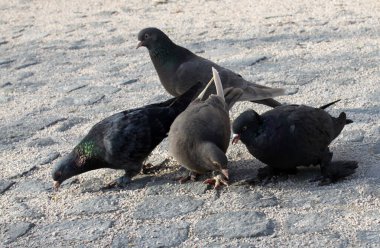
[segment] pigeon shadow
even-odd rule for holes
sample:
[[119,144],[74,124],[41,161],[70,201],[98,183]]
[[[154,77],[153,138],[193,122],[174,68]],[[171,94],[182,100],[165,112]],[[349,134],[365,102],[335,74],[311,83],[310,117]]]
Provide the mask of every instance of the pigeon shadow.
[[[266,166],[265,164],[255,159],[249,160],[230,161],[229,164],[230,179],[231,183],[235,183],[247,181],[252,181],[258,182],[257,178],[258,170]],[[319,164],[316,166],[308,166],[304,167],[304,166],[297,167],[297,172],[294,174],[288,175],[288,178],[296,179],[298,181],[307,181],[314,178],[320,174]],[[287,180],[287,178],[280,177],[278,181]]]

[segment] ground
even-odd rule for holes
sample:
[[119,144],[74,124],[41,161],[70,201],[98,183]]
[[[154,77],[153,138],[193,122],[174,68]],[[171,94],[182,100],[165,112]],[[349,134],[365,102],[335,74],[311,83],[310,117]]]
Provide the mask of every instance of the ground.
[[[380,147],[380,2],[376,0],[330,0],[308,1],[295,0],[189,1],[158,0],[72,1],[10,1],[0,0],[0,7],[0,207],[0,241],[2,247],[156,247],[160,246],[203,247],[379,247]],[[253,158],[242,144],[229,147],[228,154],[232,185],[215,192],[199,181],[181,185],[172,180],[183,172],[168,152],[166,139],[147,160],[155,165],[161,164],[166,168],[153,175],[140,175],[126,189],[102,190],[102,186],[123,173],[113,170],[101,170],[90,172],[69,180],[56,193],[52,188],[51,169],[58,160],[70,151],[95,123],[116,112],[170,98],[161,85],[145,48],[136,49],[138,30],[154,25],[164,31],[176,42],[239,73],[249,80],[269,86],[286,88],[296,94],[277,98],[282,102],[320,106],[337,99],[343,99],[327,110],[336,117],[343,110],[354,123],[349,125],[331,146],[335,159],[357,160],[360,164],[356,174],[333,185],[321,187],[308,181],[318,174],[318,168],[302,169],[298,175],[291,175],[288,180],[265,186],[248,186],[238,182],[255,175],[262,164]],[[230,112],[232,120],[249,107],[263,113],[268,107],[251,103],[237,103]]]

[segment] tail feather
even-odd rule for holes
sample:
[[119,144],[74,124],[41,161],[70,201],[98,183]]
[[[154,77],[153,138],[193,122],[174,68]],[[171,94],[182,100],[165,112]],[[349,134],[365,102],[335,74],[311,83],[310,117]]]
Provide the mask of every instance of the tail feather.
[[334,127],[335,135],[334,139],[335,138],[340,134],[344,127],[347,123],[347,121],[349,122],[352,120],[348,120],[346,117],[346,116],[345,112],[341,112],[338,118],[332,117],[333,118],[335,129]]
[[[340,101],[341,101],[341,99],[337,99],[339,100],[334,101],[320,107],[318,108],[321,109],[325,109],[334,104]],[[345,122],[345,124],[349,124],[353,123],[353,120],[349,119],[346,119]],[[344,118],[346,118],[345,113],[343,112],[341,113],[344,113]],[[341,116],[338,117],[341,118]],[[343,116],[342,117],[343,119]]]
[[219,75],[221,79],[223,86],[225,89],[230,87],[243,89],[244,93],[238,101],[250,101],[261,100],[269,98],[273,98],[279,96],[286,95],[285,89],[279,88],[273,88],[266,86],[253,83],[246,80],[240,76],[234,73],[229,70],[221,68],[218,68]]
[[279,96],[285,95],[286,93],[285,89],[279,88],[264,88],[258,87],[254,84],[250,84],[252,85],[247,85],[247,87],[243,89],[245,91],[239,100],[240,101],[250,101],[261,100],[269,98],[273,98]]
[[217,97],[218,96],[224,100],[224,93],[223,86],[218,72],[213,66],[212,69],[213,77],[217,93]]
[[325,109],[330,106],[340,101],[341,101],[341,99],[337,99],[339,100],[334,101],[320,107],[318,108],[321,109]]
[[266,98],[268,99],[258,100],[251,101],[259,104],[263,104],[270,107],[274,108],[282,105],[281,103],[271,98]]

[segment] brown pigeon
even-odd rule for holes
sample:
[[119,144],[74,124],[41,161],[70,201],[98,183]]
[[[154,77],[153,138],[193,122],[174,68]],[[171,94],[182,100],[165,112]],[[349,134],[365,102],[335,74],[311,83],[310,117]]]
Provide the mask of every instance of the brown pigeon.
[[208,87],[191,103],[187,109],[178,116],[171,126],[169,133],[169,151],[180,164],[191,171],[190,176],[181,180],[184,181],[190,177],[195,179],[196,175],[205,173],[210,171],[220,173],[214,177],[205,181],[212,184],[217,188],[222,184],[227,184],[228,179],[227,158],[225,154],[229,145],[231,130],[229,115],[229,110],[233,105],[240,98],[243,92],[240,88],[230,88],[226,89],[224,95],[220,79],[216,70],[213,68],[213,77],[216,87],[217,95],[210,95],[206,101],[201,100],[206,92]]

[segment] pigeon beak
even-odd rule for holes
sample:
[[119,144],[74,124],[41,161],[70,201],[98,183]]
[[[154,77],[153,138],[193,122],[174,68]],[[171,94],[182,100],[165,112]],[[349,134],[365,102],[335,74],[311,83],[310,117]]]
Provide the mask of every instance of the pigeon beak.
[[229,177],[228,170],[226,169],[223,169],[221,170],[222,174],[227,178],[225,179],[229,179]]
[[143,46],[143,41],[141,41],[137,44],[136,49],[137,49],[142,46]]
[[238,143],[240,139],[240,135],[238,134],[233,134],[232,140],[232,144],[237,144]]
[[59,190],[58,189],[60,186],[60,182],[58,181],[54,181],[53,187],[55,190]]

